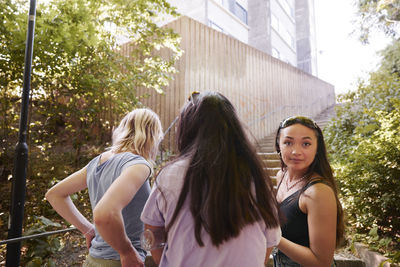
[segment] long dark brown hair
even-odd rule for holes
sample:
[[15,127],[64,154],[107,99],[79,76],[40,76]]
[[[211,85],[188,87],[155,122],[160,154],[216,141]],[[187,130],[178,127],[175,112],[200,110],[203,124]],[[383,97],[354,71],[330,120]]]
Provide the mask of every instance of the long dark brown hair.
[[190,211],[194,220],[195,237],[199,246],[205,246],[200,236],[203,229],[210,235],[213,245],[218,246],[230,239],[238,236],[241,230],[247,225],[263,220],[268,228],[278,227],[279,223],[277,212],[277,204],[273,193],[271,181],[263,169],[262,164],[246,135],[233,106],[228,99],[219,93],[213,92],[195,93],[183,108],[180,115],[177,133],[177,146],[179,154],[176,160],[189,158],[189,165],[185,175],[183,185],[171,221],[166,228],[167,232],[175,221],[186,199],[189,198]]
[[[336,247],[341,246],[344,238],[344,214],[343,209],[338,197],[338,192],[336,182],[334,177],[333,172],[328,160],[327,153],[322,131],[318,125],[311,119],[306,117],[300,116],[294,116],[286,119],[281,122],[277,131],[275,141],[275,148],[279,155],[280,155],[279,139],[281,130],[292,125],[296,124],[300,124],[314,131],[316,135],[317,139],[317,151],[315,157],[313,161],[309,167],[305,175],[307,177],[310,179],[313,173],[316,173],[333,189],[336,200],[337,208]],[[281,164],[281,168],[283,172],[286,168],[286,165],[280,156]],[[303,192],[305,189],[303,187]]]

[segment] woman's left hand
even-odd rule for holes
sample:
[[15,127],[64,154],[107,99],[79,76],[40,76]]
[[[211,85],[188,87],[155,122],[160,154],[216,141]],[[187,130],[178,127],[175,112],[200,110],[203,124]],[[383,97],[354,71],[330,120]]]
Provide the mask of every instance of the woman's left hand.
[[94,228],[95,227],[91,228],[88,232],[84,234],[86,241],[86,246],[88,250],[91,246],[91,242],[92,240],[95,236],[95,232]]

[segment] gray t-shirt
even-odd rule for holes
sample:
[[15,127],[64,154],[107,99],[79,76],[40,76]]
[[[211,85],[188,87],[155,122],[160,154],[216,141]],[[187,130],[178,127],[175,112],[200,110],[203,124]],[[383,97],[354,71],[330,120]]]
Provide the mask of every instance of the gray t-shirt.
[[[115,155],[111,158],[101,164],[100,163],[100,155],[90,161],[87,167],[87,180],[88,190],[92,209],[92,211],[111,185],[120,175],[125,168],[137,164],[143,164],[151,168],[150,164],[142,157],[128,152],[123,152]],[[125,230],[134,247],[139,253],[144,261],[146,253],[140,246],[140,236],[144,228],[143,224],[139,218],[150,192],[150,186],[147,179],[145,182],[128,205],[122,210],[122,214],[125,226]],[[92,257],[104,259],[111,259],[118,260],[120,259],[119,255],[112,247],[107,244],[95,229],[96,235],[92,241],[89,253]]]

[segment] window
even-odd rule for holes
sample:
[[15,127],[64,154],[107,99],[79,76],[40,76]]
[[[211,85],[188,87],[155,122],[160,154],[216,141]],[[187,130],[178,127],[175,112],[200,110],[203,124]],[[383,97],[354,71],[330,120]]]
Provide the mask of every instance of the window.
[[271,16],[271,25],[275,30],[279,32],[279,21],[277,17],[273,14]]
[[276,48],[272,47],[272,56],[279,59],[280,58],[280,54],[278,50]]
[[214,23],[213,21],[209,20],[209,23],[208,23],[210,27],[218,31],[223,32],[224,32],[223,28]]
[[288,0],[282,0],[278,1],[281,5],[287,14],[293,19],[295,18],[294,14],[294,10],[293,5],[291,5],[286,1]]
[[215,0],[215,2],[216,2],[222,6],[226,8],[228,7],[228,5],[227,0]]
[[246,24],[247,24],[247,10],[242,7],[239,3],[235,2],[234,12],[233,12],[240,20]]
[[294,48],[294,39],[290,33],[286,30],[283,32],[282,33],[282,37],[288,45],[292,48]]

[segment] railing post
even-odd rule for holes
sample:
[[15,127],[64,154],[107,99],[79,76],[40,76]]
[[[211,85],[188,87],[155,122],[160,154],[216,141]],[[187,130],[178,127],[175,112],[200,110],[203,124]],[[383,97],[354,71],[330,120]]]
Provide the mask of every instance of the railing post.
[[[23,89],[22,96],[19,135],[19,139],[15,151],[16,155],[15,156],[13,176],[12,192],[11,215],[11,223],[8,234],[8,239],[20,237],[22,233],[23,219],[26,188],[26,180],[28,160],[28,147],[26,142],[28,129],[27,121],[29,105],[29,97],[32,59],[33,51],[34,30],[36,11],[36,0],[31,0],[28,21],[28,28],[25,55],[25,63]],[[6,263],[6,267],[16,267],[20,265],[20,258],[21,242],[7,244]]]

